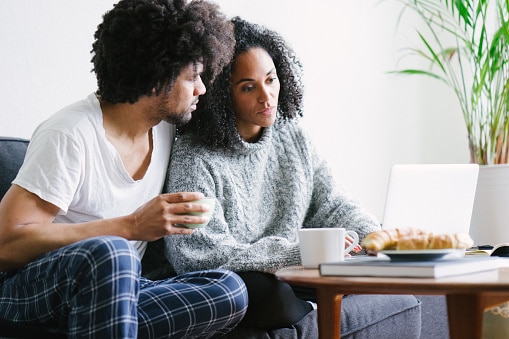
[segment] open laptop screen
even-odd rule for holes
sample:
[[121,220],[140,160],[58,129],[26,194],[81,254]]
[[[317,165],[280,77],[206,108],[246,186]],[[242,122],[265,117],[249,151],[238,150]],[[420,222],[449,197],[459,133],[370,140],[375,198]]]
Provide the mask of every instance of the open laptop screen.
[[412,227],[435,233],[469,233],[470,224],[474,202],[479,168],[477,164],[396,164],[391,169],[382,224],[383,229]]

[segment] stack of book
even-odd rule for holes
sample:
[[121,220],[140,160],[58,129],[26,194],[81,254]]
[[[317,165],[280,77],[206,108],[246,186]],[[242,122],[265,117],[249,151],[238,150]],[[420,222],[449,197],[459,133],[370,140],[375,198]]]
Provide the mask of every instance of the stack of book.
[[321,276],[366,276],[389,277],[408,277],[431,278],[437,278],[495,270],[499,268],[499,259],[489,256],[480,256],[438,260],[412,261],[396,261],[383,257],[371,257],[367,256],[365,257],[348,259],[342,262],[322,263],[319,268]]

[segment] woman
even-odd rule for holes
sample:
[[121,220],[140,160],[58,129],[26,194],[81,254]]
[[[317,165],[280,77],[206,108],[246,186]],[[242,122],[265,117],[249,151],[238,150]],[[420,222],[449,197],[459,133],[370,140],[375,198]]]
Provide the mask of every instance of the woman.
[[[168,191],[201,191],[207,196],[216,197],[218,203],[209,224],[189,237],[172,236],[165,239],[167,257],[177,273],[221,267],[238,272],[246,283],[249,294],[248,313],[241,324],[246,327],[276,328],[288,326],[298,321],[312,310],[312,305],[305,300],[313,300],[313,291],[294,291],[290,286],[275,279],[272,273],[283,267],[300,264],[298,230],[303,227],[343,227],[356,231],[362,239],[366,234],[380,229],[379,222],[335,185],[330,169],[318,155],[309,138],[298,123],[302,114],[303,87],[301,81],[301,65],[292,51],[278,34],[235,17],[233,21],[235,27],[236,47],[233,61],[225,68],[201,100],[195,114],[174,145],[166,187]],[[342,332],[346,335],[349,326],[346,320],[342,324]],[[365,308],[377,305],[376,298],[386,296],[371,296],[372,303]],[[419,305],[415,298],[407,297],[411,305]]]

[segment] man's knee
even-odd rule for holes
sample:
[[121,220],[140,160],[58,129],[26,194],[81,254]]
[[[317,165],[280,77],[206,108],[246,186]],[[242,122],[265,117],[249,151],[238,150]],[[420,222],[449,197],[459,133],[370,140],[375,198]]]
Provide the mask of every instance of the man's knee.
[[114,236],[102,236],[84,240],[76,244],[74,249],[72,249],[73,261],[78,261],[76,266],[83,270],[87,270],[83,273],[97,274],[99,276],[112,275],[116,275],[122,272],[130,272],[139,277],[141,269],[141,263],[139,255],[137,251],[129,241],[123,238]]

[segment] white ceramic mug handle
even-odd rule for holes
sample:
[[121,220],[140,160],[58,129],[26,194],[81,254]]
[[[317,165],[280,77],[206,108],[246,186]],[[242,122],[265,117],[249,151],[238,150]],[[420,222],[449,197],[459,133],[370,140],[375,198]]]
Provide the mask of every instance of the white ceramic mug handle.
[[345,249],[345,254],[346,254],[352,251],[359,243],[359,239],[358,235],[355,231],[349,230],[348,229],[345,233],[345,236],[349,236],[354,239],[353,240],[352,244],[346,248]]

